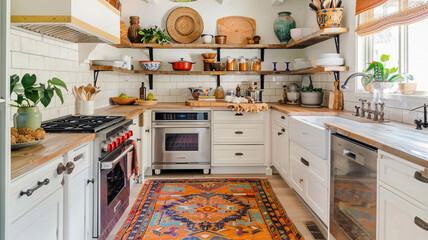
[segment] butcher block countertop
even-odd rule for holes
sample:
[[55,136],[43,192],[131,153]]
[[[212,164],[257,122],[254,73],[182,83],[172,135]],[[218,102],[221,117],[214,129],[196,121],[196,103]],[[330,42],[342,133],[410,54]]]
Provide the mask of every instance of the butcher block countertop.
[[68,152],[81,145],[91,141],[95,138],[95,134],[81,133],[82,134],[68,133],[61,134],[54,133],[46,135],[46,137],[41,143],[34,146],[16,151],[12,151],[11,156],[11,178],[14,179],[56,158]]
[[325,125],[331,130],[356,140],[360,141],[401,158],[422,166],[428,169],[428,131],[423,131],[415,130],[414,126],[400,123],[387,123],[383,124],[375,123],[356,123],[351,125],[343,123],[326,123]]

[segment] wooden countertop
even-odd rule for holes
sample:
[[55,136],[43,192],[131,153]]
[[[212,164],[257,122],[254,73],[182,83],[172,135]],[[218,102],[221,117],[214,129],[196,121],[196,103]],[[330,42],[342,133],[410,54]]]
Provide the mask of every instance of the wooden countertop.
[[46,138],[39,144],[28,148],[15,151],[11,152],[11,178],[14,179],[42,165],[47,162],[56,158],[68,152],[81,145],[91,141],[95,138],[95,134],[91,134],[85,133],[78,134],[72,133],[56,134],[48,134]]
[[428,169],[428,132],[424,131],[415,130],[414,126],[400,123],[387,123],[383,124],[375,123],[368,123],[356,123],[352,125],[343,123],[326,123],[326,126],[331,130],[378,148],[379,149],[424,167]]

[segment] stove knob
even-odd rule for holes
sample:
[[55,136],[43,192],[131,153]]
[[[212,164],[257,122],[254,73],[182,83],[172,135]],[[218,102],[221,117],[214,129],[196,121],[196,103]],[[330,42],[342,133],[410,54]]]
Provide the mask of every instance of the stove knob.
[[116,140],[116,143],[118,147],[122,142],[120,137],[119,136]]
[[113,151],[114,148],[112,144],[108,144],[107,147],[107,151],[109,152]]
[[121,138],[121,142],[125,142],[127,139],[128,138],[124,135],[122,135]]
[[129,136],[133,136],[133,131],[131,129],[128,133],[131,135]]
[[127,139],[129,139],[131,137],[129,133],[125,133],[126,140]]
[[118,148],[116,147],[118,146],[116,142],[116,141],[114,141],[110,144],[112,145],[112,149]]

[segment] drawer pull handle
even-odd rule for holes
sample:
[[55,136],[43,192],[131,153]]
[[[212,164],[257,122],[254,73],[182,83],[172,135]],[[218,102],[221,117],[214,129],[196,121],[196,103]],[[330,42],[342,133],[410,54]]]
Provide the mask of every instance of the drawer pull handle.
[[282,118],[284,121],[285,117],[286,116],[281,116],[281,120]]
[[68,169],[62,164],[64,163],[59,163],[57,167],[57,174],[60,175]]
[[82,153],[80,154],[73,159],[74,162],[76,162],[80,160],[84,157],[84,153]]
[[304,165],[309,166],[310,164],[306,159],[302,158],[301,157],[301,161]]
[[88,178],[87,183],[87,184],[91,184],[90,183],[94,184],[95,183],[95,179],[94,178],[90,180]]
[[428,223],[425,222],[425,221],[418,217],[415,217],[414,222],[417,226],[425,230],[426,231],[428,231]]
[[285,134],[285,129],[283,128],[282,127],[281,132],[278,132],[278,136],[281,136],[284,132]]
[[243,156],[245,154],[241,153],[235,153],[235,156]]
[[66,164],[67,174],[71,174],[74,170],[75,168],[75,164],[73,162],[69,162]]
[[35,188],[29,189],[26,191],[25,192],[23,191],[20,192],[20,196],[22,196],[27,195],[28,197],[32,195],[35,191],[42,187],[42,186],[47,185],[51,182],[50,181],[47,177],[44,181],[39,181],[37,182],[37,186],[33,187]]
[[415,172],[414,177],[416,179],[421,182],[426,183],[428,183],[428,178],[424,177],[421,172]]
[[243,116],[243,114],[241,113],[236,113],[235,116]]
[[143,140],[141,138],[137,138],[137,142],[141,142]]
[[240,131],[236,131],[235,134],[240,135],[241,135],[245,132]]

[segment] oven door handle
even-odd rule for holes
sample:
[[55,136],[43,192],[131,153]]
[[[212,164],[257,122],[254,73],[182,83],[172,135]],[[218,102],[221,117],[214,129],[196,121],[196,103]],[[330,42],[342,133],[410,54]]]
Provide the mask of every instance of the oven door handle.
[[203,124],[197,125],[199,124],[190,125],[186,125],[174,124],[168,125],[164,124],[166,125],[153,125],[153,128],[210,128],[210,124]]
[[134,145],[130,145],[125,151],[121,153],[118,157],[111,161],[101,162],[101,170],[109,170],[113,168],[120,160],[134,148]]

